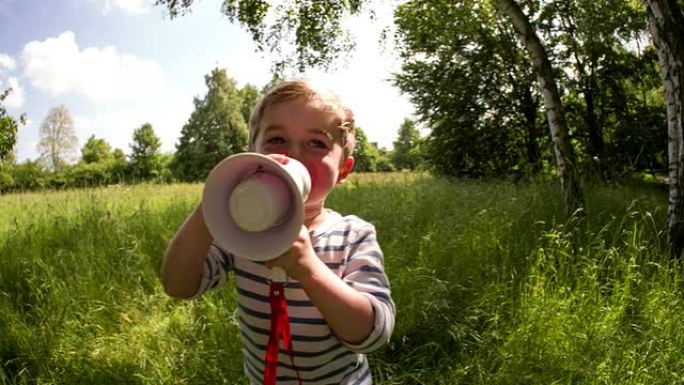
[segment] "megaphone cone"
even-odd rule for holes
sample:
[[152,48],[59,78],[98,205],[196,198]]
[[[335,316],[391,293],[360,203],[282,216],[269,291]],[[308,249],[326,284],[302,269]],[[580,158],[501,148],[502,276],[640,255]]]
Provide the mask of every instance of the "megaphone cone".
[[238,257],[256,261],[266,261],[275,258],[288,251],[300,231],[304,216],[304,203],[308,196],[311,182],[308,172],[301,163],[293,159],[283,164],[267,156],[256,153],[242,153],[225,158],[211,171],[205,183],[202,200],[204,220],[215,241],[220,247]]

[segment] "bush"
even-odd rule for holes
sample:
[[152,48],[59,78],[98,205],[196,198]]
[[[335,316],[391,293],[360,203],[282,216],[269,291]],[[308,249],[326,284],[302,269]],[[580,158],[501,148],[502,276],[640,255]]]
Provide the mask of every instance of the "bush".
[[48,183],[48,174],[45,172],[37,161],[27,161],[23,163],[15,165],[11,170],[11,175],[15,182],[13,190],[17,191],[31,191],[41,189],[46,187]]
[[84,187],[103,186],[109,184],[112,178],[111,175],[111,171],[110,162],[98,162],[96,163],[88,163],[90,164],[80,163],[73,167],[66,170],[67,184],[70,187]]
[[11,191],[15,184],[14,180],[11,175],[5,172],[1,171],[0,172],[0,193],[5,193],[3,192]]

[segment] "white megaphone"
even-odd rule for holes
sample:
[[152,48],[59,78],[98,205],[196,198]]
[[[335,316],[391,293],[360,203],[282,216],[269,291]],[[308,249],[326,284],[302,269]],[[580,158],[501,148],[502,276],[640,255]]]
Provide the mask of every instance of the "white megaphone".
[[[300,232],[304,217],[304,203],[308,197],[311,186],[310,176],[305,166],[291,157],[284,165],[270,157],[256,153],[241,153],[229,157],[220,162],[210,173],[205,182],[202,200],[204,220],[215,242],[222,248],[237,257],[255,261],[265,261],[273,259],[288,251]],[[286,277],[283,269],[277,268],[272,270],[273,280],[285,281]]]

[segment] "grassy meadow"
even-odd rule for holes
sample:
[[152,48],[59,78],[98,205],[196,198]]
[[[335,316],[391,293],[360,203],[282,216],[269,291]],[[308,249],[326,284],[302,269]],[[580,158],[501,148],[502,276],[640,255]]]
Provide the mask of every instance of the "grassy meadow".
[[[587,214],[565,221],[559,188],[553,183],[482,182],[438,179],[412,174],[357,175],[334,191],[327,204],[342,213],[354,213],[376,225],[399,314],[391,344],[370,356],[376,384],[671,384],[684,382],[684,289],[681,265],[666,258],[666,189],[655,186],[586,186]],[[244,384],[238,330],[234,319],[235,299],[232,285],[195,301],[172,300],[164,294],[158,278],[163,251],[173,234],[200,197],[202,185],[141,185],[70,191],[0,196],[0,384]]]

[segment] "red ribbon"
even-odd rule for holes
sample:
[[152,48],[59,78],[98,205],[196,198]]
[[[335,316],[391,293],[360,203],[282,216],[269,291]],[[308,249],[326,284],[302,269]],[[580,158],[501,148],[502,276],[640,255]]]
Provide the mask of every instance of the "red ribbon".
[[297,374],[297,379],[300,385],[301,381],[299,377],[299,373],[294,363],[294,359],[287,306],[284,294],[284,287],[283,283],[277,282],[271,282],[270,288],[271,320],[270,334],[265,357],[265,367],[263,385],[275,385],[278,362],[279,348],[279,341],[282,336],[284,345],[288,352],[293,366]]

